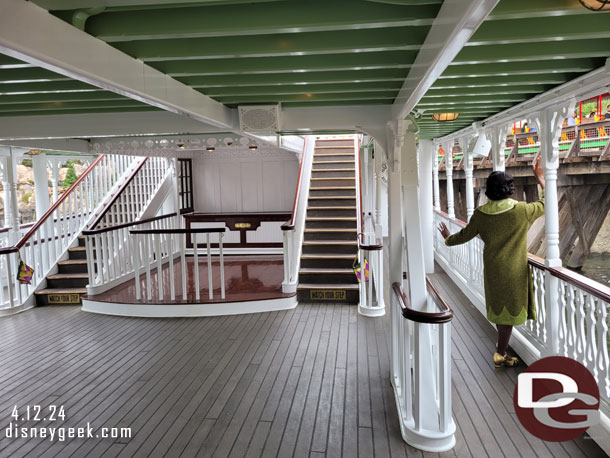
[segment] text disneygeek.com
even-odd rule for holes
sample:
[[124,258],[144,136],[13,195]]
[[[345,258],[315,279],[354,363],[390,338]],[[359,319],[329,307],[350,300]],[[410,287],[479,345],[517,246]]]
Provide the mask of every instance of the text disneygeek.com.
[[[80,438],[105,438],[120,439],[131,438],[131,428],[106,427],[102,427],[96,430],[88,421],[84,426],[78,427],[54,426],[44,426],[39,423],[44,422],[53,422],[57,420],[64,421],[66,416],[63,406],[49,406],[46,408],[37,405],[33,406],[17,407],[16,405],[10,415],[11,419],[8,427],[4,428],[4,436],[8,439],[29,439],[36,438],[45,439],[62,442],[67,439]],[[18,424],[21,421],[34,421],[38,423],[36,426],[27,426]]]

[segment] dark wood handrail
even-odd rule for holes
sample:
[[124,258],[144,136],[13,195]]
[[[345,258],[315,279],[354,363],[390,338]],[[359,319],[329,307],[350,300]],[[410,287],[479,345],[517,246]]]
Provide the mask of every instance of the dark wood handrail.
[[106,215],[123,192],[132,181],[145,164],[149,159],[147,156],[132,172],[126,180],[120,187],[112,198],[101,212],[88,227],[88,231],[94,230]]
[[[573,285],[602,300],[610,303],[610,287],[604,285],[594,280],[590,279],[571,270],[563,267],[558,268],[546,266],[543,259],[528,252],[528,263],[533,267],[549,272],[554,276]],[[445,212],[437,211],[442,216],[464,227],[466,226],[466,223],[456,218],[449,218]]]
[[82,235],[89,236],[103,233],[125,228],[130,227],[136,226],[172,217],[179,215],[174,212],[174,213],[162,215],[142,220],[134,221],[136,222],[125,223],[108,227],[98,229],[86,230],[82,231]]
[[[25,229],[34,225],[35,223],[36,222],[31,222],[33,223],[20,224],[19,229]],[[0,233],[2,233],[10,231],[12,229],[9,227],[3,227],[5,228],[0,228]]]
[[198,228],[194,229],[156,229],[134,230],[129,231],[132,234],[187,234],[210,233],[222,233],[226,232],[226,228]]
[[293,203],[293,207],[291,217],[289,221],[281,225],[281,231],[293,230],[295,225],[297,205],[302,181],[303,170],[303,166],[305,159],[305,153],[307,149],[307,145],[310,140],[309,138],[305,138],[299,171],[298,179]]
[[58,199],[50,208],[18,242],[14,247],[9,247],[0,251],[0,255],[6,252],[13,252],[17,251],[25,245],[25,244],[35,233],[54,213],[59,207],[68,197],[103,159],[104,155],[102,154],[96,158],[93,162],[77,179]]
[[403,290],[401,284],[397,282],[392,284],[392,288],[398,299],[403,317],[412,321],[427,324],[443,324],[451,321],[453,317],[453,311],[441,297],[439,293],[430,282],[428,278],[426,280],[428,292],[433,296],[435,303],[443,310],[440,312],[425,312],[412,309],[409,305]]

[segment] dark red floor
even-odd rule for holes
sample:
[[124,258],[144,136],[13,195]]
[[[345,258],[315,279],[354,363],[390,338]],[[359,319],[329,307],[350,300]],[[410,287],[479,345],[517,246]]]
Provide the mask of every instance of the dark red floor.
[[[226,298],[221,300],[220,275],[220,267],[218,257],[214,257],[212,266],[213,276],[213,288],[214,296],[211,301],[208,296],[208,282],[207,259],[204,255],[199,257],[200,300],[196,300],[195,289],[193,257],[187,257],[187,300],[182,297],[182,287],[180,259],[174,261],[174,273],[176,296],[176,300],[172,301],[170,297],[169,265],[165,264],[162,270],[164,293],[163,299],[159,300],[157,269],[151,270],[152,299],[145,303],[206,303],[250,301],[288,297],[295,295],[282,293],[283,269],[283,257],[279,255],[224,256]],[[111,302],[135,304],[141,302],[136,299],[135,280],[130,280],[104,293],[89,297],[90,299],[102,302]],[[146,277],[142,273],[140,281],[143,300],[145,296]]]

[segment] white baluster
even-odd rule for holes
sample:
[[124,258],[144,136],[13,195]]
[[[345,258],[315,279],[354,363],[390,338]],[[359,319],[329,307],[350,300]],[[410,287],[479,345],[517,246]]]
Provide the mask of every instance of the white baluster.
[[224,264],[223,245],[223,241],[224,233],[220,232],[219,235],[219,252],[220,272],[221,294],[221,298],[225,300],[225,281]]
[[174,270],[173,249],[173,245],[172,234],[168,232],[168,236],[166,241],[167,245],[168,259],[169,267],[170,289],[170,297],[173,302],[175,299],[175,287]]
[[206,233],[207,256],[208,274],[208,279],[209,299],[213,299],[213,291],[212,262],[211,253],[210,234]]
[[[198,248],[197,234],[193,232],[192,236],[194,253],[194,275],[195,285],[196,301],[200,301],[200,288],[199,271]],[[209,259],[209,252],[208,257]],[[209,269],[209,262],[208,267]]]

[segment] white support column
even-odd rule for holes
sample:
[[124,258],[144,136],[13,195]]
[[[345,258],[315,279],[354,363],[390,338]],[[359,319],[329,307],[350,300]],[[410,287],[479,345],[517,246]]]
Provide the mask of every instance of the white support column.
[[61,160],[56,158],[49,157],[47,160],[47,166],[50,171],[50,179],[52,186],[52,203],[56,202],[58,198],[58,188],[59,172],[61,165]]
[[389,262],[389,273],[388,273],[390,289],[388,297],[391,297],[393,293],[390,286],[394,283],[403,283],[403,245],[402,186],[401,181],[402,177],[401,172],[401,156],[400,152],[402,148],[404,127],[404,122],[400,121],[394,127],[393,157],[390,159],[388,175],[388,220],[389,232],[388,236],[389,242],[388,246]]
[[36,215],[37,219],[41,219],[45,213],[49,210],[50,206],[48,188],[47,162],[45,154],[31,156],[33,169],[34,185],[36,209]]
[[[562,265],[559,247],[559,219],[557,185],[557,172],[559,164],[559,138],[561,134],[563,119],[573,111],[574,101],[569,106],[541,111],[538,117],[534,117],[533,121],[537,127],[541,146],[540,154],[541,154],[545,180],[545,219],[546,251],[545,265],[556,268]],[[547,309],[547,319],[546,323],[547,341],[546,356],[559,355],[559,335],[561,310],[559,306],[558,278],[554,276],[545,274],[545,301]]]
[[374,167],[375,173],[374,177],[375,181],[375,234],[376,238],[380,239],[383,237],[382,222],[383,215],[382,210],[382,197],[383,193],[382,182],[382,168],[383,160],[382,162],[383,155],[380,146],[376,145],[374,153]]
[[434,273],[434,229],[432,172],[434,159],[434,146],[430,140],[424,140],[420,139],[418,152],[419,158],[420,206],[420,214],[422,222],[423,247],[426,273]]
[[433,177],[434,211],[440,211],[440,193],[439,178],[438,171],[439,173],[438,150],[438,145],[434,143],[433,148],[434,148],[433,155],[433,167],[432,169]]
[[446,187],[448,215],[451,218],[455,218],[454,201],[454,192],[452,179],[453,165],[453,141],[444,145],[445,153],[446,175]]
[[420,215],[419,174],[417,160],[417,151],[415,137],[415,125],[408,123],[404,136],[404,140],[401,153],[401,161],[403,196],[404,219],[407,248],[408,284],[411,306],[418,310],[427,310],[427,302],[426,271],[424,259],[424,245]]
[[10,193],[8,180],[7,175],[7,170],[9,162],[9,157],[4,156],[0,156],[0,183],[2,184],[3,192],[3,209],[4,213],[3,226],[1,227],[10,227]]
[[493,171],[505,171],[505,157],[504,152],[506,137],[508,130],[508,125],[500,127],[492,127],[486,134],[491,141],[492,155],[493,167]]
[[467,221],[469,221],[474,212],[474,197],[473,174],[473,158],[471,153],[468,149],[468,143],[467,139],[460,139],[459,142],[463,152],[465,176],[466,209],[467,215]]
[[10,152],[7,162],[6,172],[7,186],[9,191],[8,202],[5,209],[9,211],[9,223],[8,225],[11,229],[9,237],[9,244],[14,245],[19,240],[19,229],[20,223],[19,218],[18,201],[17,197],[18,183],[17,184],[18,177],[16,165],[17,163],[17,155],[13,149],[14,148],[9,148]]

